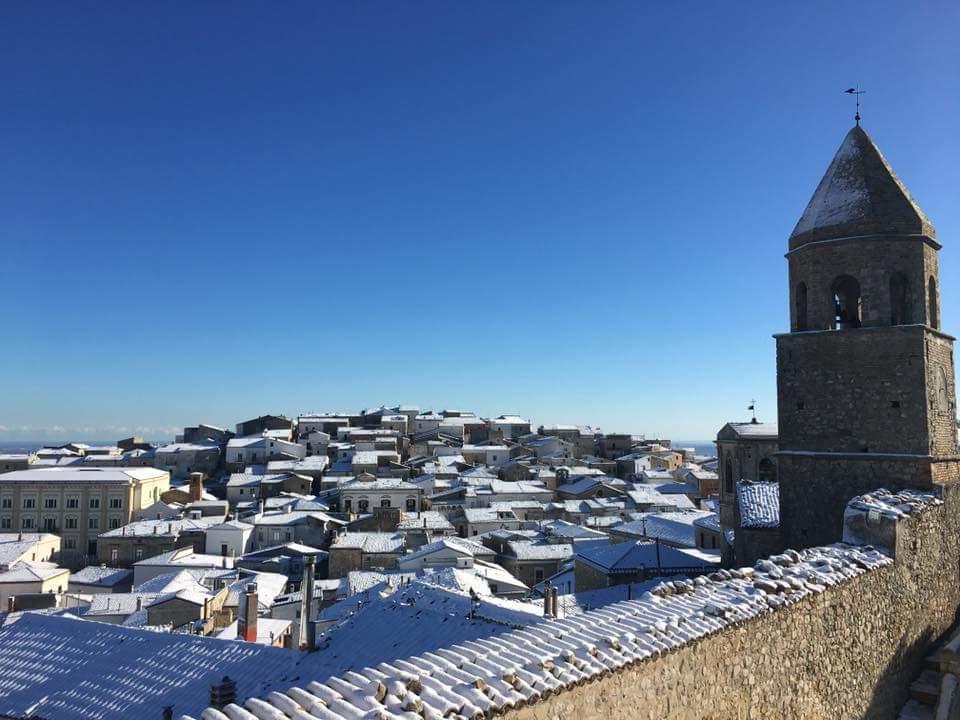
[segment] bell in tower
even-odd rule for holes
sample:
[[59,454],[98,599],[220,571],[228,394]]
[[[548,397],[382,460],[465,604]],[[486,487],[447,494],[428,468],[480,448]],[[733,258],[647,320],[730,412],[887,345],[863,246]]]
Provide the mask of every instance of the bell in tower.
[[788,240],[791,332],[776,336],[777,348],[781,530],[785,546],[799,547],[831,542],[839,538],[844,507],[851,497],[879,488],[931,487],[958,475],[956,419],[952,337],[940,332],[937,256],[939,248],[933,227],[866,132],[858,125],[849,131]]

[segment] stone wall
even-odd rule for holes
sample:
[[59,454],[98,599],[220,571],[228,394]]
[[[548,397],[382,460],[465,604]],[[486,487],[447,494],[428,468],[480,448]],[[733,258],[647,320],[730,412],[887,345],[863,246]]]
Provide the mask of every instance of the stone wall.
[[895,717],[908,696],[908,685],[919,673],[931,644],[952,626],[960,600],[960,492],[953,486],[944,489],[945,504],[899,522],[895,562],[774,612],[725,629],[659,657],[634,664],[599,681],[585,684],[506,714],[513,720],[562,720],[568,718],[723,720],[762,718],[859,718],[877,720]]
[[779,448],[785,450],[934,454],[927,421],[927,400],[934,395],[927,383],[926,338],[934,333],[921,325],[777,335],[777,361],[779,428]]
[[803,282],[807,288],[807,330],[832,329],[834,321],[834,302],[831,285],[838,276],[847,275],[856,279],[860,286],[862,302],[861,314],[863,326],[867,327],[891,325],[890,276],[897,271],[906,278],[907,322],[928,324],[929,314],[926,299],[928,278],[937,274],[936,248],[923,236],[874,236],[869,238],[850,238],[804,246],[788,253],[790,292],[791,328],[799,331],[796,289]]
[[928,332],[925,339],[926,381],[928,392],[928,431],[932,455],[952,455],[956,453],[957,445],[955,376],[953,357],[953,339],[949,336],[933,332]]

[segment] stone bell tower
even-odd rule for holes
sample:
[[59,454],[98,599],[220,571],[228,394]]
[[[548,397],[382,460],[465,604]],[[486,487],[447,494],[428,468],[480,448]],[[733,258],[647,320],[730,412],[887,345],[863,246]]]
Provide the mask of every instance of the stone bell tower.
[[831,542],[840,538],[844,506],[852,496],[879,488],[928,487],[960,477],[957,449],[956,405],[952,337],[940,331],[936,232],[866,132],[858,124],[848,132],[790,237],[788,259],[791,332],[776,336],[777,350],[781,531],[785,546],[800,547]]

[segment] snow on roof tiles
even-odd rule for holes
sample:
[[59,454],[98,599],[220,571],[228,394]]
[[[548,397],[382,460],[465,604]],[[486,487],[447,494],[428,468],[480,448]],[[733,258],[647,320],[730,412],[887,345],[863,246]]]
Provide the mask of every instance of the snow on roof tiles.
[[176,713],[199,714],[209,701],[209,686],[227,675],[237,681],[238,694],[243,698],[289,687],[298,680],[294,668],[298,655],[287,650],[269,648],[251,643],[227,642],[185,634],[157,633],[67,617],[25,613],[16,622],[0,627],[0,715],[49,717],[59,720],[104,720],[112,718],[158,716],[160,708],[172,704]]
[[359,549],[367,553],[402,553],[405,546],[405,535],[401,533],[369,532],[347,532],[337,536],[334,542],[330,547],[331,551],[339,549]]
[[89,566],[71,574],[70,581],[71,586],[79,584],[102,586],[111,586],[128,579],[132,576],[133,571],[126,568],[121,568],[94,566]]
[[885,517],[901,518],[915,511],[942,504],[942,500],[932,493],[908,489],[893,493],[885,489],[880,489],[860,496],[855,497],[848,502],[848,508],[865,511],[876,511]]
[[[402,660],[393,660],[366,667],[353,663],[355,671],[287,691],[283,697],[271,695],[258,702],[248,701],[244,707],[257,718],[280,717],[275,711],[282,707],[287,713],[314,708],[318,717],[355,718],[377,715],[406,716],[406,708],[414,706],[426,717],[491,716],[540,699],[547,693],[567,689],[685,644],[821,592],[848,579],[891,563],[892,559],[873,548],[838,545],[793,551],[758,562],[755,569],[721,570],[704,577],[663,583],[636,600],[628,600],[559,620],[545,622],[483,639],[465,640]],[[419,622],[412,627],[437,631],[435,624]],[[415,612],[420,605],[396,604],[406,612]],[[309,676],[310,667],[304,663],[300,669]],[[309,657],[323,658],[323,651]]]
[[775,482],[755,482],[747,480],[740,480],[737,484],[737,497],[740,514],[740,527],[749,528],[779,528],[780,518],[779,484]]

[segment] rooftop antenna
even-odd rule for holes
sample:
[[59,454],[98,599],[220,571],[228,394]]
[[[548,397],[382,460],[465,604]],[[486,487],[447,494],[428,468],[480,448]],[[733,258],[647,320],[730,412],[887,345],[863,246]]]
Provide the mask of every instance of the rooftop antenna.
[[856,125],[859,126],[861,118],[859,111],[860,103],[859,95],[865,94],[865,90],[860,90],[854,87],[851,87],[844,91],[844,93],[854,95],[856,102],[856,110],[855,117]]
[[756,401],[752,399],[750,400],[750,404],[747,409],[752,412],[752,417],[751,424],[757,424],[757,421],[755,409]]

